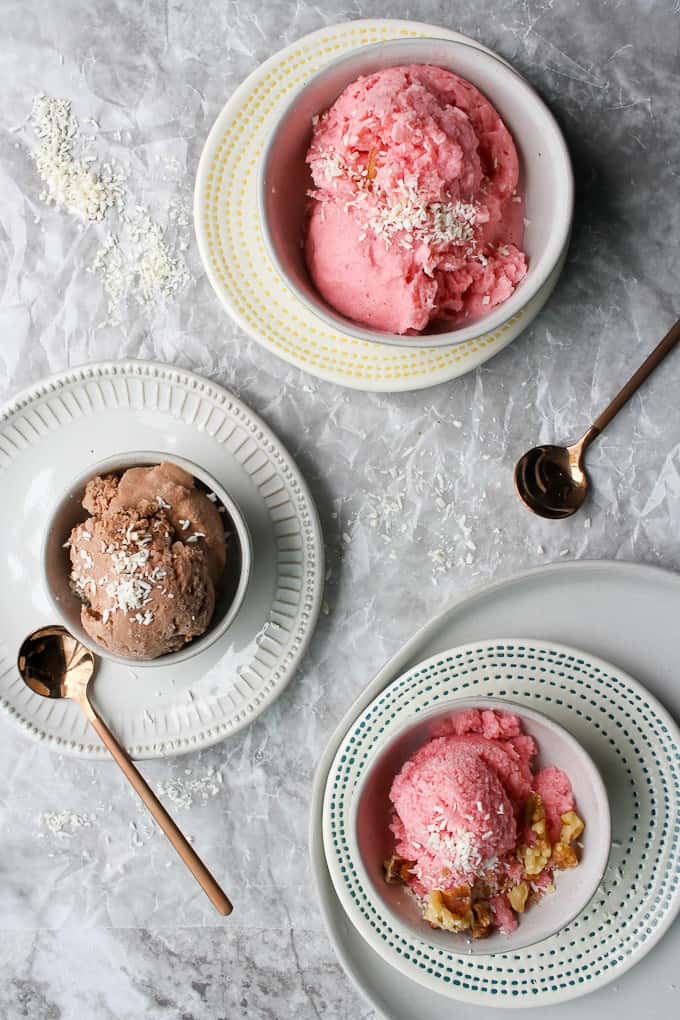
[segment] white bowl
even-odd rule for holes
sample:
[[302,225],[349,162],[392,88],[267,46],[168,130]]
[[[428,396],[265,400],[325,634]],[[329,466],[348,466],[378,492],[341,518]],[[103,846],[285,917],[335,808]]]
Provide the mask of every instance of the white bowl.
[[264,241],[273,264],[296,297],[331,328],[365,340],[413,348],[420,341],[418,336],[405,336],[369,329],[339,314],[321,298],[309,277],[301,244],[304,234],[308,190],[313,182],[305,158],[312,134],[312,117],[328,109],[346,86],[362,75],[402,64],[429,64],[447,68],[474,84],[493,104],[513,136],[520,160],[520,184],[525,197],[526,227],[523,246],[529,261],[528,273],[507,301],[473,323],[442,333],[420,334],[423,347],[449,346],[474,339],[505,324],[538,293],[556,267],[567,245],[573,212],[573,174],[564,138],[552,114],[529,84],[504,61],[467,44],[445,39],[415,38],[365,45],[337,59],[308,80],[274,119],[258,172],[258,202]]
[[[252,569],[252,544],[248,528],[241,512],[234,500],[213,477],[197,465],[184,458],[155,451],[142,451],[122,454],[97,463],[69,483],[49,515],[41,557],[44,587],[55,612],[67,629],[98,656],[135,667],[157,667],[179,662],[200,653],[215,642],[233,623],[244,600]],[[163,460],[175,464],[190,474],[218,497],[218,503],[225,507],[225,527],[230,528],[233,539],[229,548],[230,555],[225,573],[217,589],[217,600],[212,620],[205,633],[191,641],[180,650],[147,660],[116,656],[94,641],[83,628],[81,621],[81,602],[71,589],[69,584],[70,566],[68,551],[64,546],[74,526],[89,517],[81,503],[86,483],[97,475],[124,471],[128,468],[160,464]]]
[[[487,698],[456,699],[420,713],[397,730],[381,748],[354,791],[349,824],[350,853],[365,886],[372,888],[381,911],[388,915],[392,926],[409,938],[414,935],[434,948],[474,955],[512,952],[534,944],[565,928],[586,906],[597,890],[607,865],[611,840],[609,803],[602,779],[588,752],[562,727],[538,712],[505,700]],[[432,928],[422,918],[415,899],[405,886],[386,884],[383,874],[383,861],[394,853],[394,841],[389,826],[393,810],[388,796],[392,781],[406,760],[434,734],[443,719],[473,707],[507,711],[519,714],[525,732],[534,738],[538,746],[537,766],[554,765],[565,770],[571,780],[578,812],[585,822],[581,859],[577,868],[555,872],[556,892],[546,895],[523,914],[515,931],[507,936],[496,931],[486,939],[478,940]]]

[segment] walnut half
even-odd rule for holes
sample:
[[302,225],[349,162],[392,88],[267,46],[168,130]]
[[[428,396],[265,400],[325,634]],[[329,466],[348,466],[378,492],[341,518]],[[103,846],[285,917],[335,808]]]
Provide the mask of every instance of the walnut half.
[[585,827],[583,820],[572,810],[561,815],[561,826],[559,842],[568,846],[582,835]]
[[476,919],[472,911],[471,890],[469,885],[464,884],[446,891],[440,890],[435,890],[428,893],[423,917],[432,927],[454,932],[460,932],[471,928]]
[[552,859],[558,869],[566,869],[575,867],[579,864],[579,859],[574,848],[558,841],[552,848]]
[[527,882],[522,881],[517,885],[509,889],[506,894],[511,907],[518,913],[523,913],[525,909],[527,900],[529,895],[529,886]]

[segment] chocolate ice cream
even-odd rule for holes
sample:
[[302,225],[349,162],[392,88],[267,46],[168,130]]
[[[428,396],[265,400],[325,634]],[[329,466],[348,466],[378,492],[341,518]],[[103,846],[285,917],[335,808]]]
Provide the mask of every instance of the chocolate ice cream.
[[82,625],[92,639],[114,654],[146,661],[177,650],[207,630],[215,609],[216,589],[226,564],[226,545],[223,519],[210,494],[196,487],[193,477],[174,464],[165,462],[153,467],[132,468],[121,474],[93,478],[86,486],[82,504],[91,516],[72,530],[70,538],[71,584],[83,603],[81,614]]

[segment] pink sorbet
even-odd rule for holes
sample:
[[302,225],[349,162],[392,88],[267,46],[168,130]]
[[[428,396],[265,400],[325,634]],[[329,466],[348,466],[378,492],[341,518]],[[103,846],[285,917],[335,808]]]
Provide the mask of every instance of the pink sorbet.
[[[549,833],[557,840],[561,814],[575,807],[570,781],[564,772],[552,766],[535,773],[531,769],[538,750],[532,737],[522,733],[520,717],[510,713],[473,709],[459,712],[441,723],[437,734],[411,756],[394,779],[389,796],[395,810],[391,826],[396,841],[395,852],[400,857],[413,862],[411,886],[419,895],[483,879],[495,886],[510,878],[513,884],[521,879],[521,868],[515,855],[518,844],[526,838],[525,809],[530,792],[538,792],[544,800]],[[496,916],[502,930],[509,930],[509,919]]]
[[535,777],[534,790],[541,796],[545,808],[548,836],[552,843],[558,842],[560,834],[562,814],[576,809],[571,784],[566,774],[560,768],[549,766],[540,770]]
[[310,275],[323,298],[342,315],[373,328],[401,334],[422,332],[430,325],[449,327],[482,316],[507,299],[528,270],[522,247],[523,201],[518,189],[518,158],[513,139],[493,106],[473,85],[449,71],[429,65],[411,65],[386,69],[353,82],[316,122],[307,158],[314,182],[306,243],[306,257]]

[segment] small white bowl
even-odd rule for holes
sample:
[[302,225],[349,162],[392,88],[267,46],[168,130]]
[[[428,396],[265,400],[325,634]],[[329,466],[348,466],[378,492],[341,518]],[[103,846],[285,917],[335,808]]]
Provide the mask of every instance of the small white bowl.
[[[98,656],[137,668],[164,666],[182,661],[199,654],[221,637],[234,621],[244,600],[252,569],[252,542],[243,515],[235,502],[214,477],[195,464],[181,457],[155,451],[143,451],[124,454],[99,462],[68,484],[49,516],[41,556],[44,586],[53,608],[64,626]],[[92,640],[81,624],[81,602],[71,589],[69,582],[70,566],[68,551],[64,546],[73,528],[88,517],[81,503],[86,483],[95,476],[123,471],[133,467],[156,465],[163,461],[177,465],[191,475],[217,496],[218,502],[225,507],[225,528],[231,531],[232,539],[225,574],[218,587],[216,606],[210,625],[204,634],[192,640],[180,650],[147,660],[116,656]]]
[[[372,888],[376,898],[394,928],[408,938],[415,936],[435,948],[475,955],[512,952],[534,944],[565,928],[588,904],[601,882],[607,863],[611,844],[610,812],[606,790],[598,769],[587,752],[564,728],[538,712],[508,701],[488,698],[452,700],[422,713],[402,726],[379,751],[354,792],[349,825],[351,857],[364,884]],[[434,735],[442,721],[467,708],[486,708],[515,713],[521,718],[524,731],[535,739],[538,747],[537,766],[555,765],[567,772],[572,784],[578,813],[585,822],[581,860],[576,868],[555,872],[556,891],[545,896],[521,915],[517,929],[507,936],[496,931],[486,939],[478,940],[432,928],[422,919],[416,900],[405,886],[386,884],[383,874],[383,863],[394,851],[394,841],[389,825],[392,815],[392,807],[388,796],[392,781],[408,758]]]
[[[274,118],[258,171],[258,200],[261,225],[268,254],[284,281],[300,301],[331,328],[365,340],[400,346],[442,347],[462,343],[499,328],[521,310],[539,292],[559,262],[568,242],[573,212],[573,175],[565,140],[552,114],[530,85],[505,62],[473,46],[447,39],[416,38],[382,42],[360,47],[334,61],[308,80]],[[447,68],[474,84],[493,104],[513,136],[520,160],[520,185],[525,197],[526,226],[523,245],[529,264],[527,274],[506,302],[468,325],[445,332],[405,336],[369,329],[341,315],[325,302],[312,283],[307,270],[303,246],[308,190],[313,184],[305,158],[312,135],[312,117],[328,109],[346,86],[362,75],[402,64],[429,64]]]

